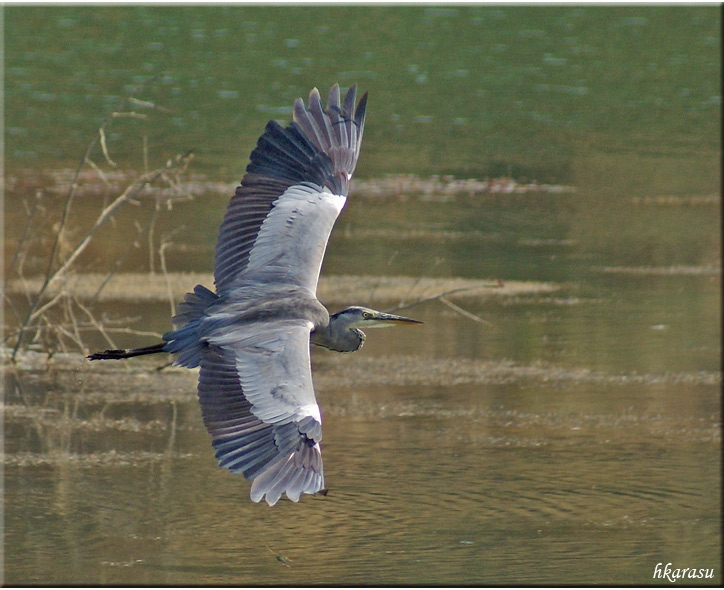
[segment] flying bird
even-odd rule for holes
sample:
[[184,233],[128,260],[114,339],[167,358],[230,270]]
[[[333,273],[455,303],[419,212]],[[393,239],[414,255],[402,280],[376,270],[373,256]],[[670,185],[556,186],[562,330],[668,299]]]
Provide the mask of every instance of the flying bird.
[[296,503],[302,494],[315,494],[324,488],[321,416],[314,392],[310,361],[310,343],[338,352],[359,351],[366,337],[362,329],[421,322],[355,305],[330,316],[316,296],[318,279],[330,232],[345,203],[351,178],[357,162],[364,127],[367,93],[355,104],[356,85],[351,86],[342,103],[338,84],[332,87],[325,110],[316,87],[310,93],[307,107],[300,98],[294,102],[292,122],[286,127],[270,120],[251,155],[249,165],[227,209],[219,231],[214,267],[215,293],[199,284],[185,297],[172,321],[176,328],[163,335],[163,342],[142,348],[109,350],[88,356],[90,360],[127,358],[162,352],[176,354],[174,364],[191,368],[200,367],[198,393],[204,424],[210,435],[219,465],[252,480],[250,499],[275,505],[283,494]]

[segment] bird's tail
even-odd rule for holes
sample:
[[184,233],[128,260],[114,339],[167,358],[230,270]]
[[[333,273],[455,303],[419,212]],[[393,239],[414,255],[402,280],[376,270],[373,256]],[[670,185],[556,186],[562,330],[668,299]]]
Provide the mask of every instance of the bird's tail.
[[183,302],[179,305],[177,314],[172,320],[175,325],[180,327],[164,334],[163,338],[167,343],[165,351],[179,355],[173,363],[190,368],[199,366],[201,359],[201,352],[205,344],[199,337],[198,328],[201,321],[205,316],[205,312],[212,303],[218,299],[218,295],[201,285],[197,285],[192,293],[187,293]]
[[177,314],[172,320],[175,325],[180,327],[166,333],[162,336],[164,341],[150,346],[130,349],[113,349],[92,354],[87,357],[91,360],[123,359],[164,352],[178,355],[173,364],[194,368],[200,364],[202,348],[206,345],[199,338],[198,330],[199,324],[205,315],[206,308],[219,298],[216,294],[201,285],[197,285],[192,293],[187,293],[183,302],[179,305]]
[[149,346],[140,348],[126,349],[111,349],[89,355],[87,358],[90,360],[100,360],[123,359],[152,354],[166,352],[167,342],[162,342]]

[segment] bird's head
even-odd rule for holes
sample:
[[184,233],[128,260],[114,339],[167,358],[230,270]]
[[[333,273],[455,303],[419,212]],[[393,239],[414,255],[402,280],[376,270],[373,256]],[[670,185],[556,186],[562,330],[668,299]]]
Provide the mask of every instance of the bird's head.
[[330,317],[330,323],[334,322],[342,328],[351,329],[376,328],[384,328],[399,325],[409,325],[422,324],[423,322],[413,319],[384,312],[377,311],[366,307],[358,306],[352,306],[337,313]]
[[359,306],[352,306],[331,316],[326,329],[312,331],[311,343],[339,352],[351,352],[361,349],[366,336],[362,329],[371,328],[381,328],[399,325],[413,325],[420,324],[424,322]]

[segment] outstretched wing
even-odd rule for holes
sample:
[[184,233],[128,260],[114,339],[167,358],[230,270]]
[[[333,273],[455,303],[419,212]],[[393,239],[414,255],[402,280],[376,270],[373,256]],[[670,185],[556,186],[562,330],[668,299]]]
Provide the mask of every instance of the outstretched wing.
[[309,334],[312,324],[303,320],[280,320],[248,325],[232,330],[226,328],[210,336],[201,361],[198,393],[205,425],[211,435],[219,464],[252,480],[251,499],[256,502],[264,498],[269,505],[274,505],[284,492],[295,503],[302,493],[314,494],[324,486],[323,467],[319,442],[322,438],[320,412],[314,395],[309,358]]
[[269,122],[252,153],[246,173],[228,207],[220,229],[215,258],[215,280],[217,291],[220,295],[232,290],[242,281],[250,280],[289,283],[305,287],[315,294],[321,264],[331,230],[345,202],[350,180],[358,158],[364,123],[367,95],[363,95],[355,107],[356,87],[352,85],[341,104],[339,87],[335,85],[330,92],[327,108],[323,109],[319,93],[316,88],[310,92],[308,109],[300,98],[294,103],[293,122],[285,128],[273,121]]

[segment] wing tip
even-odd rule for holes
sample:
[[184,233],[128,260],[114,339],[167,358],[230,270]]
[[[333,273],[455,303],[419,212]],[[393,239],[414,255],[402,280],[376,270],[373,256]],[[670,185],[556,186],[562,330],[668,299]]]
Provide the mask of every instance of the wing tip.
[[282,495],[286,495],[292,502],[298,502],[303,494],[313,495],[324,488],[324,480],[320,444],[315,444],[314,446],[295,451],[276,461],[266,470],[254,479],[250,491],[250,499],[256,503],[265,500],[269,506],[273,506],[278,502]]
[[362,96],[358,102],[354,112],[354,120],[357,125],[361,128],[363,127],[365,117],[368,98],[368,92],[366,91]]
[[[296,121],[299,116],[303,116],[314,110],[320,109],[325,114],[329,116],[330,108],[335,107],[340,108],[340,88],[339,83],[334,83],[330,89],[326,109],[322,107],[321,96],[317,87],[311,89],[306,106],[303,98],[299,97],[295,99],[293,109],[294,120]],[[342,116],[351,119],[360,127],[365,115],[369,91],[365,91],[358,102],[356,98],[358,88],[357,83],[353,83],[347,90],[342,106],[340,109]]]

